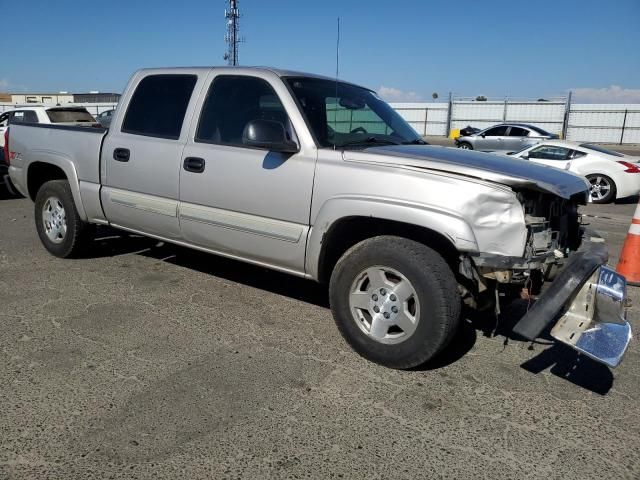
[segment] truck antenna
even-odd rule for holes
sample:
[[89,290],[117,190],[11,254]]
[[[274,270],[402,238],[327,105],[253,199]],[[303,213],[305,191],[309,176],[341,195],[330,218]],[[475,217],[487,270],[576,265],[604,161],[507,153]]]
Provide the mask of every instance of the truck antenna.
[[[337,19],[337,30],[336,53],[336,63],[335,86],[335,98],[334,121],[334,132],[337,131],[338,102],[338,90],[339,68],[339,57],[340,35],[340,16]],[[334,150],[336,149],[335,136],[334,137]]]

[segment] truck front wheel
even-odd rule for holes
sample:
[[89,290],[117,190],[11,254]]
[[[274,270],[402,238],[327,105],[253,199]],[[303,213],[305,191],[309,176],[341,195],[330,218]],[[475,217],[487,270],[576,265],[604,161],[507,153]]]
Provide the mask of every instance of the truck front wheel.
[[65,180],[52,180],[43,184],[36,194],[35,205],[35,220],[37,232],[42,243],[49,252],[55,256],[65,258],[77,255],[86,244],[87,238],[90,234],[90,225],[80,218],[75,205],[69,183]]
[[461,302],[457,289],[457,283],[453,273],[443,258],[435,251],[420,243],[400,237],[388,236],[379,236],[362,241],[347,251],[336,264],[331,277],[329,291],[332,312],[339,330],[347,342],[362,356],[372,361],[390,368],[405,369],[418,366],[428,361],[444,349],[458,326]]

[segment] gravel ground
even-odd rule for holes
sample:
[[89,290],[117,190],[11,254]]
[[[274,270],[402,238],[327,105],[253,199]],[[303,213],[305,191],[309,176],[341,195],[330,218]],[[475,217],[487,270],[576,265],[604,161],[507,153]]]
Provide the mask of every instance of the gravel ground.
[[[102,228],[88,259],[60,260],[48,255],[37,240],[29,200],[1,198],[0,203],[0,406],[0,478],[24,479],[189,478],[560,478],[565,479],[640,478],[640,386],[638,342],[634,340],[622,365],[614,372],[561,346],[544,341],[532,345],[510,338],[508,332],[518,315],[514,307],[500,318],[468,318],[448,353],[422,370],[407,372],[389,370],[364,361],[348,348],[333,325],[324,288],[303,280]],[[587,207],[588,220],[608,238],[615,263],[635,204]],[[631,287],[630,318],[637,333],[640,325],[640,289]]]

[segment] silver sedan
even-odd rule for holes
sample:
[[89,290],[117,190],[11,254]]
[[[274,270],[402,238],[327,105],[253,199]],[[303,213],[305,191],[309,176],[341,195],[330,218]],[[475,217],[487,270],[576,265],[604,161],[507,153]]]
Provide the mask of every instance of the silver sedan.
[[557,139],[558,135],[552,134],[538,127],[527,124],[514,123],[510,124],[505,123],[496,125],[469,135],[458,137],[455,141],[457,147],[463,149],[471,149],[488,152],[512,152],[519,151],[529,146],[531,146],[543,140]]

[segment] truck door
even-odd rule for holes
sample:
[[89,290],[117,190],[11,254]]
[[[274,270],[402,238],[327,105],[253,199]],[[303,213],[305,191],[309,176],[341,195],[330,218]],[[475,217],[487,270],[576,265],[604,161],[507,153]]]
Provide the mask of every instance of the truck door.
[[[181,236],[177,212],[179,184],[179,165],[188,130],[188,123],[185,118],[190,118],[197,98],[198,72],[182,69],[179,74],[143,74],[132,80],[122,104],[126,109],[111,126],[103,146],[101,162],[103,187],[101,193],[103,208],[107,219],[114,225],[140,232],[175,239]],[[206,72],[200,75],[206,77]]]
[[[315,145],[305,145],[299,141],[294,125],[298,125],[299,134],[304,127],[304,122],[285,86],[279,78],[231,74],[217,74],[213,72],[201,112],[193,122],[192,131],[183,153],[180,171],[180,200],[179,213],[183,238],[189,242],[223,254],[299,273],[304,272],[304,255],[309,222],[313,177],[317,152]],[[289,138],[300,145],[300,152],[285,154],[248,146],[242,138],[248,123],[256,120],[265,120],[283,125]]]

